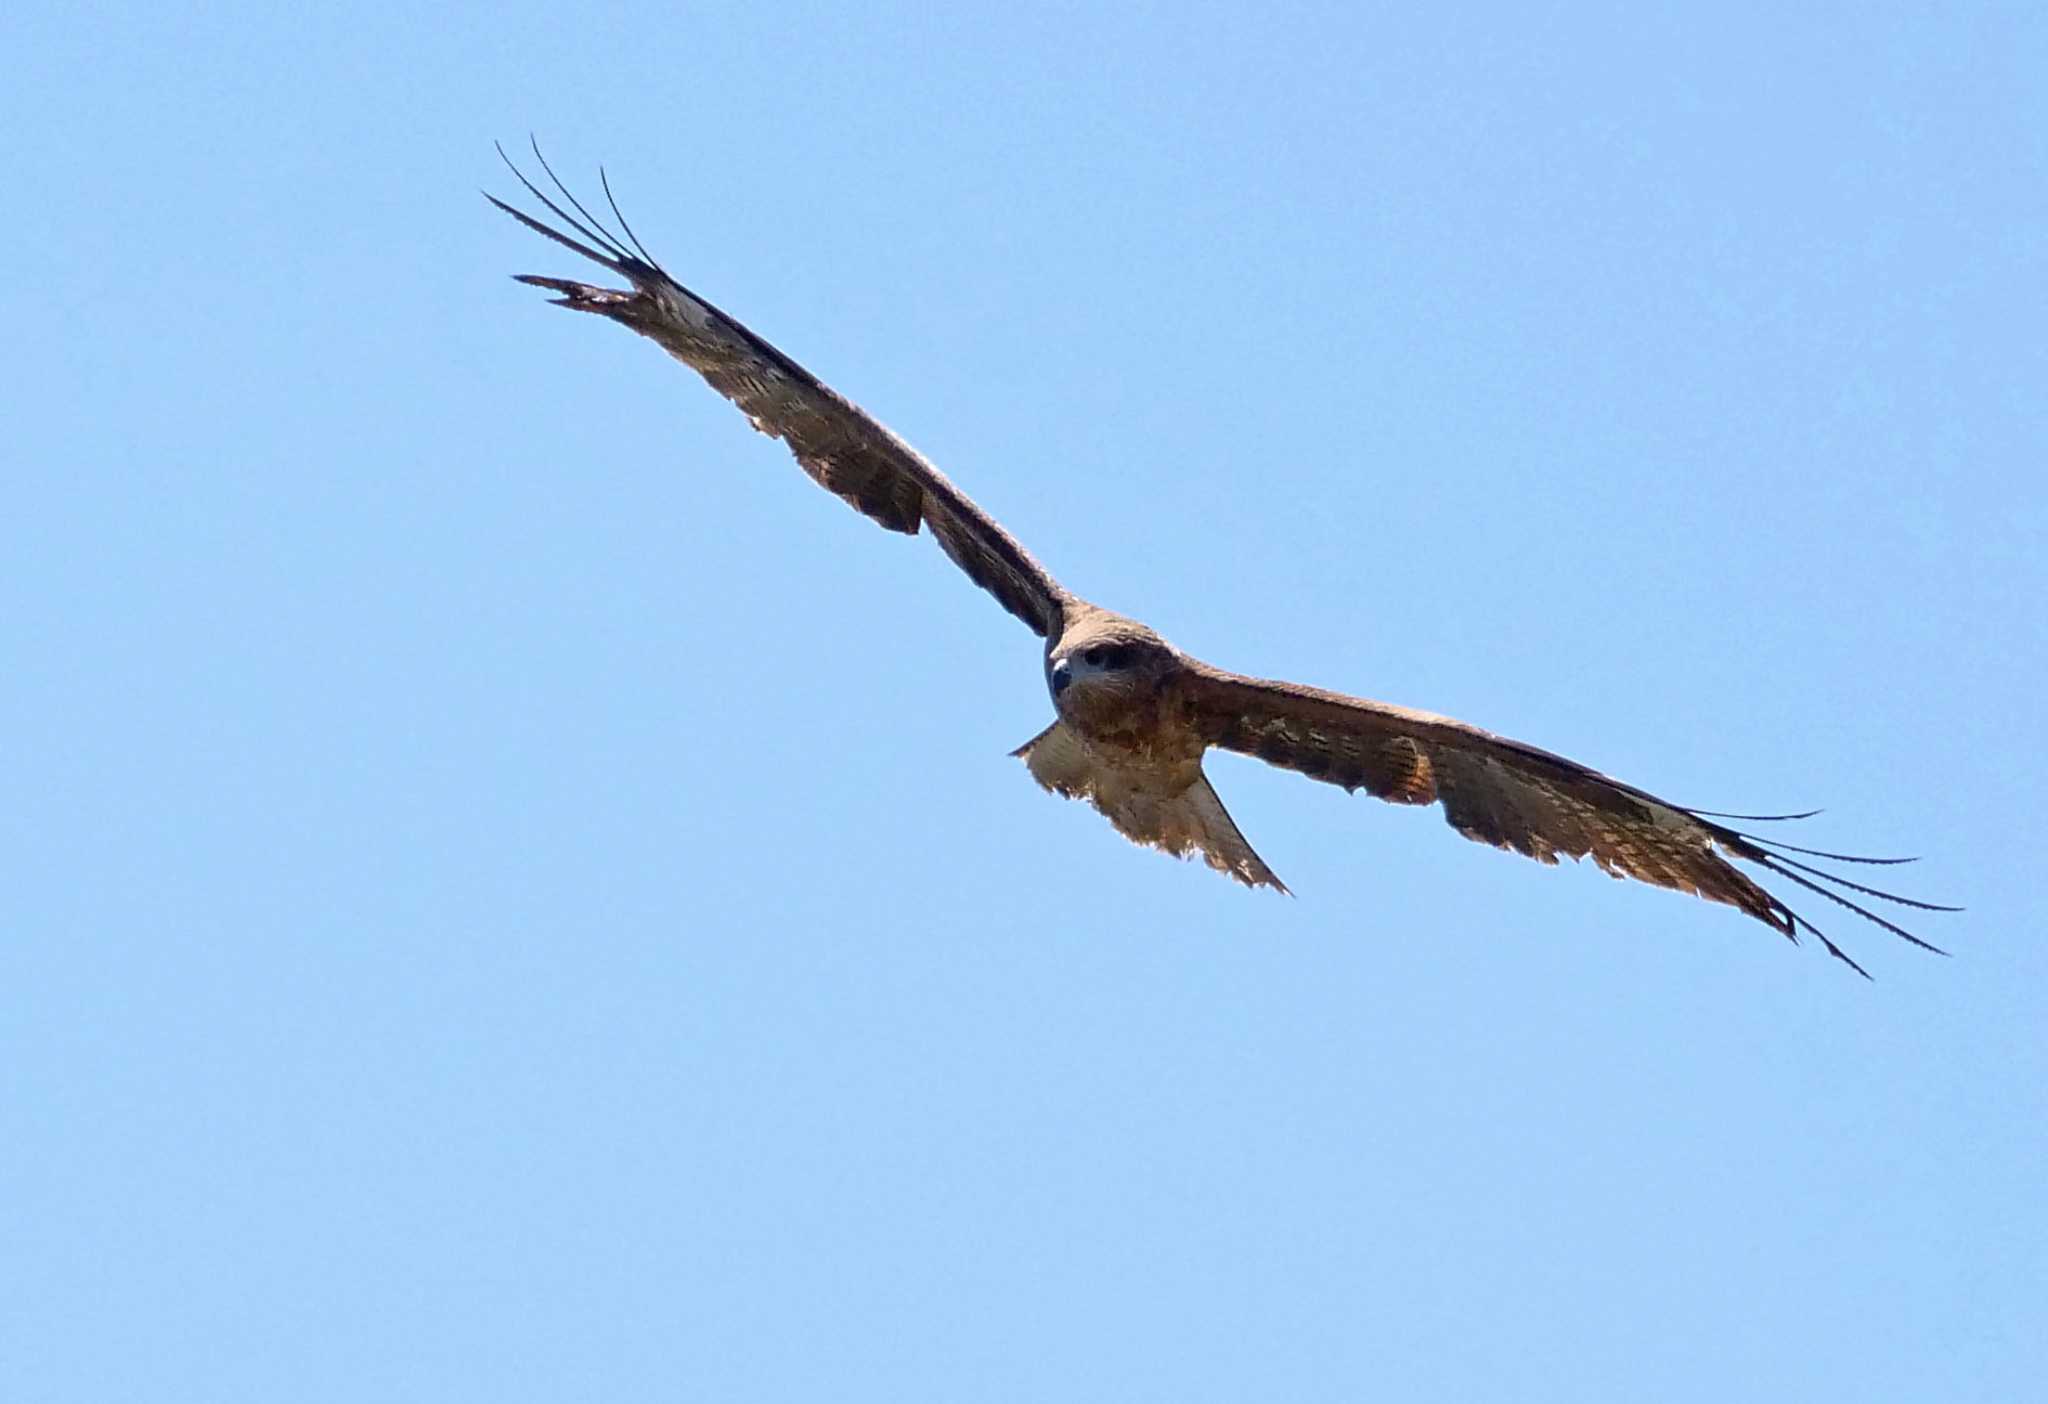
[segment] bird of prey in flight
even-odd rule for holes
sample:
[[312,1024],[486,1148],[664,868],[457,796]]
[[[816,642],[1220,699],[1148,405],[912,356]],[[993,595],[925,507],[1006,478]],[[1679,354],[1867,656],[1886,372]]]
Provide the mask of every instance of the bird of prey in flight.
[[1765,839],[1716,821],[1772,821],[1808,815],[1732,815],[1681,807],[1565,758],[1447,717],[1296,684],[1237,675],[1184,654],[1146,625],[1085,600],[1065,588],[1014,538],[909,444],[758,335],[676,281],[646,252],[603,187],[620,234],[580,205],[534,152],[571,214],[505,159],[524,187],[573,235],[487,195],[490,202],[533,231],[611,270],[631,286],[618,290],[550,276],[518,275],[518,281],[555,292],[558,306],[600,315],[653,340],[740,409],[758,431],[784,441],[808,476],[884,528],[912,536],[925,527],[964,574],[1043,640],[1043,668],[1056,719],[1014,753],[1047,791],[1090,802],[1125,838],[1206,864],[1248,886],[1285,887],[1242,835],[1203,773],[1202,758],[1212,746],[1245,754],[1313,779],[1404,805],[1440,804],[1457,833],[1553,865],[1561,855],[1590,859],[1604,871],[1731,905],[1796,942],[1802,929],[1861,974],[1869,974],[1815,926],[1729,861],[1734,858],[1836,903],[1919,947],[1937,949],[1856,899],[1874,898],[1929,911],[1953,911],[1862,885],[1801,860],[1811,858],[1866,864],[1905,862],[1823,852]]

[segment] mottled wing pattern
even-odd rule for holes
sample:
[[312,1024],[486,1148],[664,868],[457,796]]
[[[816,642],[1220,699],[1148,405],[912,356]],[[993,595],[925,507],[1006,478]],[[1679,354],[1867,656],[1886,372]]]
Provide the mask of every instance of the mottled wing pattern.
[[1787,856],[1794,852],[1852,862],[1894,862],[1799,849],[1742,833],[1559,756],[1438,715],[1301,686],[1235,675],[1192,661],[1179,683],[1191,722],[1208,744],[1239,752],[1322,781],[1405,804],[1441,803],[1450,826],[1466,837],[1554,865],[1560,857],[1587,858],[1614,877],[1634,879],[1731,905],[1795,940],[1801,928],[1816,936],[1829,952],[1866,974],[1823,933],[1727,860],[1736,857],[1837,902],[1918,946],[1938,949],[1819,882],[1925,910],[1948,910],[1862,886]]
[[1213,868],[1249,886],[1270,886],[1285,893],[1285,886],[1246,841],[1197,765],[1191,775],[1156,772],[1100,754],[1063,722],[1054,724],[1014,753],[1024,760],[1034,779],[1053,794],[1089,801],[1127,838],[1182,858],[1198,854]]
[[973,580],[1042,637],[1057,632],[1068,594],[1021,545],[907,443],[749,329],[685,288],[656,264],[634,240],[629,249],[556,183],[556,187],[584,219],[569,215],[514,168],[514,173],[553,214],[590,242],[584,243],[487,194],[492,203],[531,229],[620,274],[632,284],[631,291],[607,289],[571,280],[523,274],[518,280],[559,293],[556,304],[604,316],[654,340],[737,406],[760,432],[782,439],[811,478],[889,530],[912,534],[927,525],[946,554]]

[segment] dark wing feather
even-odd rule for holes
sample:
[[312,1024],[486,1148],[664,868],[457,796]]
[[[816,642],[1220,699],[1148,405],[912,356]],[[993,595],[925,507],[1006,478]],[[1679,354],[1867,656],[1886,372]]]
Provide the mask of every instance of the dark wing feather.
[[612,270],[632,283],[632,291],[605,289],[570,280],[522,274],[519,281],[558,292],[557,305],[603,315],[657,342],[743,411],[756,429],[786,442],[799,463],[814,480],[887,529],[914,535],[924,524],[963,572],[1041,636],[1057,635],[1069,595],[1017,541],[901,438],[746,327],[684,287],[646,256],[635,239],[630,250],[562,189],[561,194],[585,217],[579,222],[514,170],[531,194],[581,237],[577,239],[489,195],[492,204],[537,232]]
[[1801,928],[1816,936],[1830,953],[1865,973],[1824,934],[1728,861],[1733,856],[1834,901],[1918,946],[1938,949],[1828,886],[1925,910],[1949,910],[1857,884],[1771,851],[1786,847],[1731,829],[1565,758],[1442,716],[1297,685],[1234,675],[1191,660],[1179,686],[1191,721],[1207,743],[1399,804],[1442,803],[1449,825],[1465,836],[1554,865],[1561,856],[1592,859],[1604,871],[1731,905],[1796,941]]

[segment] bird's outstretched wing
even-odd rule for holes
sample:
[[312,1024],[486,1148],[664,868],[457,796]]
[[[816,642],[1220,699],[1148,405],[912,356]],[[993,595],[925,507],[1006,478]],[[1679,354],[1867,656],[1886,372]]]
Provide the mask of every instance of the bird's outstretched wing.
[[1450,825],[1465,836],[1554,865],[1560,855],[1591,859],[1604,871],[1731,905],[1796,941],[1801,929],[1813,934],[1832,955],[1869,975],[1824,933],[1729,862],[1731,856],[1827,898],[1919,947],[1940,950],[1845,894],[1861,895],[1927,911],[1960,910],[1908,899],[1839,877],[1791,855],[1887,865],[1911,860],[1863,858],[1796,847],[1735,830],[1713,821],[1789,819],[1808,816],[1730,816],[1679,807],[1575,762],[1446,717],[1288,683],[1238,676],[1191,660],[1179,684],[1192,723],[1207,742],[1333,784],[1405,805],[1441,802]]
[[674,280],[646,253],[612,203],[624,239],[615,236],[562,186],[536,148],[536,158],[580,220],[555,203],[506,160],[527,191],[582,239],[575,238],[485,193],[491,203],[536,232],[616,272],[631,284],[630,292],[530,274],[517,280],[557,292],[556,304],[605,316],[657,342],[743,411],[758,430],[785,441],[810,477],[889,530],[913,534],[924,524],[961,570],[1040,636],[1058,635],[1069,595],[1019,543],[907,443],[743,325]]

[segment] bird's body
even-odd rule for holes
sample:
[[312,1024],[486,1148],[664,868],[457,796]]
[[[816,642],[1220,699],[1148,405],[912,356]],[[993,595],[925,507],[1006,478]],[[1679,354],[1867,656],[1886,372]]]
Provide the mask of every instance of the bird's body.
[[1439,802],[1458,833],[1547,863],[1588,856],[1605,871],[1730,904],[1793,939],[1804,928],[1853,968],[1862,969],[1815,927],[1729,862],[1738,858],[1840,904],[1919,946],[1935,948],[1830,887],[1930,910],[1947,910],[1875,890],[1804,863],[1793,853],[1859,863],[1894,862],[1804,850],[1726,827],[1718,819],[1805,817],[1714,815],[1673,805],[1572,761],[1448,718],[1304,686],[1231,674],[1181,652],[1145,625],[1088,602],[1060,585],[1017,541],[908,444],[754,333],[678,283],[648,257],[623,221],[624,241],[612,235],[557,184],[581,222],[521,177],[528,190],[589,244],[493,199],[521,223],[628,278],[630,292],[531,274],[519,280],[554,291],[561,306],[602,315],[656,341],[742,410],[758,430],[784,440],[812,478],[886,529],[912,534],[926,528],[961,570],[1040,637],[1055,722],[1016,751],[1038,783],[1059,795],[1087,800],[1130,840],[1194,857],[1248,886],[1285,887],[1240,833],[1203,774],[1202,759],[1211,747],[1239,752],[1325,782],[1405,805]]

